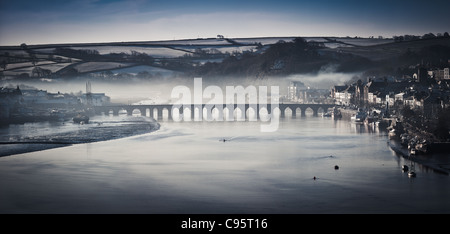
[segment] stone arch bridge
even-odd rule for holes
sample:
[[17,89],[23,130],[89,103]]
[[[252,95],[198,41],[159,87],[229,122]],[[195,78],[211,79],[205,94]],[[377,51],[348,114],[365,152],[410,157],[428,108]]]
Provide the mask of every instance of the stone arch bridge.
[[[210,118],[214,109],[220,110],[224,111],[218,115],[226,114],[224,110],[233,110],[232,112],[228,111],[229,117],[239,109],[241,114],[240,118],[246,119],[249,117],[247,113],[250,109],[256,114],[256,118],[260,120],[260,111],[265,109],[266,113],[271,113],[275,110],[278,109],[281,118],[285,117],[288,110],[290,110],[293,117],[297,116],[299,112],[301,117],[306,116],[306,110],[308,109],[312,110],[314,116],[318,116],[319,110],[326,112],[329,108],[333,108],[334,104],[280,104],[276,105],[266,104],[247,104],[243,105],[235,104],[196,104],[186,105],[164,104],[156,104],[152,105],[122,105],[100,106],[94,107],[96,114],[109,114],[116,115],[123,114],[132,115],[135,113],[145,116],[151,117],[157,120],[163,120],[163,112],[165,112],[169,120],[173,120],[174,110],[178,110],[178,114],[182,115],[186,111],[190,111],[191,119],[194,119],[195,114],[204,118]],[[204,116],[205,109],[210,111],[206,111],[206,116]]]

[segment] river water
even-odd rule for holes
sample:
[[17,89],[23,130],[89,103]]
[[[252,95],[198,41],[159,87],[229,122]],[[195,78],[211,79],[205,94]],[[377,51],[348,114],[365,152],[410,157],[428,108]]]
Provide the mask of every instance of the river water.
[[279,129],[275,132],[260,132],[261,122],[178,122],[162,121],[159,129],[153,132],[119,139],[82,144],[8,156],[0,158],[0,213],[169,213],[173,214],[198,213],[270,213],[282,214],[299,213],[450,213],[450,177],[416,164],[417,177],[411,179],[400,169],[408,161],[394,153],[387,145],[388,137],[386,132],[363,125],[356,124],[343,120],[308,116],[294,118],[280,119]]

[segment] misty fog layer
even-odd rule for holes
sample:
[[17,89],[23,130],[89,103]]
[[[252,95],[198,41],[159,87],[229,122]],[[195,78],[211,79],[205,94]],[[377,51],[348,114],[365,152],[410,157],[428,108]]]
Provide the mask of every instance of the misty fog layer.
[[209,86],[217,86],[225,92],[227,86],[235,87],[240,86],[244,87],[253,86],[257,88],[260,86],[266,86],[270,93],[270,86],[279,86],[280,96],[286,95],[288,86],[291,81],[299,81],[303,83],[308,87],[320,89],[329,89],[334,85],[341,85],[349,81],[358,74],[352,73],[343,73],[335,72],[333,68],[322,69],[318,74],[300,74],[283,77],[268,77],[261,79],[234,77],[198,77],[168,78],[157,80],[133,79],[122,81],[107,81],[95,80],[81,77],[77,79],[63,80],[56,79],[52,80],[24,81],[3,81],[0,86],[9,87],[15,87],[18,85],[23,89],[35,88],[41,90],[45,90],[51,93],[86,93],[86,82],[90,81],[93,93],[104,93],[111,98],[111,102],[115,103],[130,104],[138,103],[143,100],[147,104],[172,103],[171,94],[172,90],[178,86],[187,86],[193,93],[194,89],[194,78],[202,78],[202,86],[203,90]]
[[336,72],[337,66],[332,65],[328,65],[323,67],[318,73],[314,74],[297,74],[288,76],[287,79],[290,81],[299,81],[305,84],[305,86],[318,89],[329,89],[335,85],[343,85],[347,83],[356,77],[361,75],[358,73],[350,73]]

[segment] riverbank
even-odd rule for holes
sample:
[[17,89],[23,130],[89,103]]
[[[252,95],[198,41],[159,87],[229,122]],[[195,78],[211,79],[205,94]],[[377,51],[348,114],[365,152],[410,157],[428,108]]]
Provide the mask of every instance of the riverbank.
[[121,116],[95,116],[91,118],[90,123],[82,125],[71,122],[50,122],[36,123],[14,124],[2,127],[0,131],[0,157],[18,154],[69,146],[75,144],[89,143],[110,140],[143,134],[159,130],[160,124],[152,119],[145,117]]
[[[157,214],[166,213],[258,213],[335,214],[400,213],[404,214],[423,213],[448,213],[449,176],[440,174],[421,166],[416,166],[417,178],[411,179],[401,171],[402,159],[394,155],[386,144],[387,134],[381,131],[371,131],[362,124],[351,124],[345,121],[309,116],[303,118],[281,118],[278,132],[260,133],[260,123],[251,121],[219,122],[194,121],[178,122],[172,121],[162,122],[160,130],[147,134],[91,144],[82,144],[9,157],[0,157],[0,188],[0,213],[97,213]],[[223,143],[218,139],[233,138]]]
[[[400,156],[408,160],[411,160],[422,165],[431,169],[439,173],[450,175],[450,163],[436,161],[432,158],[434,154],[430,153],[426,155],[417,155],[410,157],[409,151],[399,143],[393,139],[389,139],[388,142],[389,147]],[[357,111],[352,109],[342,109],[341,107],[340,111],[342,115],[342,119],[349,121],[352,115],[356,114]],[[386,119],[387,126],[390,126],[394,119]]]
[[351,116],[355,115],[357,112],[357,111],[353,109],[349,109],[339,108],[340,114],[341,112],[342,118],[343,120],[347,120],[349,121],[351,120]]
[[435,171],[435,172],[447,175],[450,175],[450,163],[440,162],[434,161],[433,159],[433,155],[418,155],[410,156],[408,150],[403,147],[398,143],[397,142],[393,142],[393,140],[390,140],[387,142],[390,148],[400,156],[408,160],[418,163]]

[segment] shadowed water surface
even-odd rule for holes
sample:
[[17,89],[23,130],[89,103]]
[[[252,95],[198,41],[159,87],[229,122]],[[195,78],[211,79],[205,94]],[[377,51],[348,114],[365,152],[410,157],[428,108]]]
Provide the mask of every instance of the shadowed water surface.
[[[261,122],[162,122],[159,130],[151,133],[109,141],[84,144],[0,158],[0,187],[4,188],[0,196],[0,213],[7,213],[450,213],[450,177],[417,165],[417,178],[410,178],[401,171],[401,166],[408,162],[391,151],[387,145],[387,134],[366,126],[323,118],[308,117],[281,120],[279,130],[272,133],[259,132]],[[336,171],[334,165],[340,165]]]

